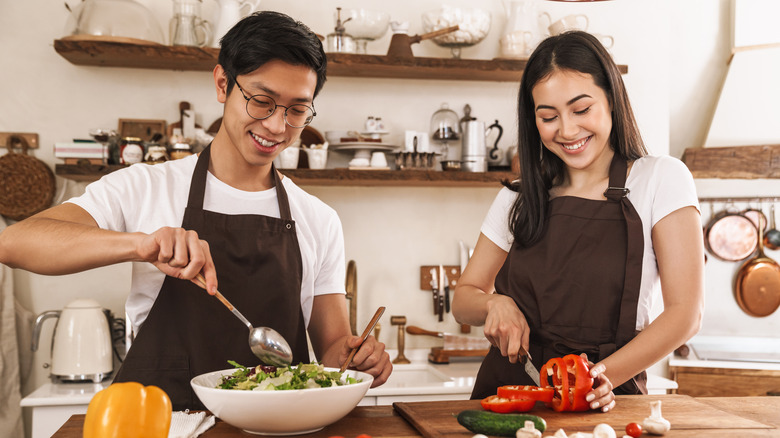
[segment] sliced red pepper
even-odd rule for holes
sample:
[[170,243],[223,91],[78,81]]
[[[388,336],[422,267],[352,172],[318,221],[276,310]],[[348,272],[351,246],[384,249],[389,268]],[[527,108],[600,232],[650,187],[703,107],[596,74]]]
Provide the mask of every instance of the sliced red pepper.
[[498,413],[527,412],[531,410],[536,405],[536,400],[530,399],[509,399],[501,397],[497,395],[491,395],[481,401],[481,406],[486,410]]
[[566,367],[563,358],[552,358],[540,369],[540,376],[544,376],[541,382],[543,388],[551,387],[548,379],[552,377],[552,387],[554,391],[553,399],[547,404],[557,412],[570,411],[570,400],[568,396],[569,390],[569,380],[566,371]]
[[589,367],[587,363],[581,356],[571,354],[560,358],[551,358],[542,368],[540,374],[543,378],[542,388],[550,387],[548,376],[552,378],[554,393],[552,402],[547,405],[558,411],[585,411],[590,409],[589,404],[584,398],[592,388],[594,380],[589,373]]
[[590,375],[589,371],[589,367],[585,359],[578,355],[572,354],[562,357],[566,366],[570,381],[569,389],[570,407],[570,411],[586,411],[590,409],[589,402],[585,401],[585,396],[590,392],[593,386],[594,380]]
[[554,391],[552,387],[544,388],[536,386],[520,385],[506,385],[498,388],[496,393],[500,397],[510,399],[525,399],[536,400],[548,403],[552,401]]

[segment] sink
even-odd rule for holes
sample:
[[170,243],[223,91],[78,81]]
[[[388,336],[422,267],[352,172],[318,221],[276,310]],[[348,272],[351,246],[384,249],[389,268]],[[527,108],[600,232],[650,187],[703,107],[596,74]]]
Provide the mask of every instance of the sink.
[[400,365],[394,365],[393,371],[388,380],[383,386],[399,388],[408,387],[435,386],[442,386],[455,380],[429,365],[423,364],[402,364]]
[[[385,384],[368,390],[366,396],[390,396],[436,394],[463,395],[467,398],[473,388],[476,372],[468,373],[464,376],[449,376],[432,365],[419,363],[399,364],[393,365],[393,371]],[[446,365],[436,365],[441,367]]]
[[759,362],[768,363],[780,363],[780,339],[774,338],[719,337],[697,336],[690,341],[690,345],[698,358],[702,360]]

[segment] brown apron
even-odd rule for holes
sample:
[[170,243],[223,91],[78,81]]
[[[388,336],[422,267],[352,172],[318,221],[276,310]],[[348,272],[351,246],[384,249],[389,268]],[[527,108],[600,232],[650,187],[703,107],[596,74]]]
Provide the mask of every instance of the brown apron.
[[[513,298],[530,326],[530,352],[537,370],[551,358],[571,354],[587,353],[589,360],[596,364],[630,341],[636,334],[635,325],[641,278],[644,241],[641,219],[626,196],[629,190],[625,188],[627,163],[616,154],[610,165],[609,187],[605,193],[606,201],[593,200],[567,196],[552,199],[548,205],[550,213],[543,239],[528,249],[513,244],[495,282],[496,292]],[[501,356],[499,349],[492,347],[482,363],[472,394],[473,400],[496,394],[496,388],[502,385],[535,385],[520,363],[511,364],[506,357]],[[646,394],[646,375],[644,371],[614,390],[615,394]]]
[[[281,218],[247,214],[227,215],[204,210],[203,203],[211,146],[201,152],[192,177],[188,203],[181,228],[196,231],[200,238],[208,242],[218,274],[220,292],[255,326],[267,326],[279,331],[293,348],[293,363],[309,362],[305,325],[301,309],[300,289],[302,277],[302,264],[299,246],[286,192],[275,168],[271,169],[278,199]],[[134,381],[162,388],[171,398],[174,410],[205,409],[192,390],[189,381],[197,375],[231,367],[227,361],[232,360],[246,366],[259,365],[259,359],[251,352],[248,342],[249,330],[221,302],[191,282],[167,276],[147,318],[141,327],[114,381]]]

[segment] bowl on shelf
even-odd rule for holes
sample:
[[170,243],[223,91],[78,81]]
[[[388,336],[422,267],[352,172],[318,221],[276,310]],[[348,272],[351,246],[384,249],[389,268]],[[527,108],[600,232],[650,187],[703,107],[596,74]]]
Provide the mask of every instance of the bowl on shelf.
[[388,13],[379,11],[374,11],[360,8],[362,9],[351,9],[343,11],[344,19],[348,19],[344,24],[345,32],[353,37],[356,43],[356,53],[361,54],[367,54],[366,50],[367,42],[378,39],[385,35],[389,27],[390,17]]
[[[270,435],[295,435],[315,432],[339,420],[353,410],[364,396],[373,382],[373,377],[369,374],[353,370],[346,370],[344,374],[363,381],[347,385],[295,390],[241,390],[216,388],[224,375],[232,375],[237,369],[233,368],[199,375],[191,380],[191,385],[197,396],[209,411],[228,424],[253,434]],[[328,371],[338,371],[338,368],[324,368]]]
[[461,48],[475,45],[483,40],[487,35],[491,26],[491,16],[487,10],[476,8],[463,8],[445,6],[439,9],[428,11],[423,14],[423,28],[426,33],[457,25],[459,26],[459,30],[440,36],[432,38],[433,42],[440,46],[450,48],[454,58],[460,58]]
[[85,0],[74,7],[66,22],[64,33],[66,37],[72,36],[84,37],[89,36],[99,40],[126,42],[149,42],[161,44],[165,44],[161,26],[150,10],[145,6],[133,0]]

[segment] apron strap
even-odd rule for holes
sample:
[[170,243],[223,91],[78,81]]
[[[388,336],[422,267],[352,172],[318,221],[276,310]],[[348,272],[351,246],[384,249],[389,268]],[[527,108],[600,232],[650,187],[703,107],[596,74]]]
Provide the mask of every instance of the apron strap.
[[[625,274],[621,307],[616,337],[617,348],[621,347],[630,341],[635,335],[637,307],[641,285],[642,263],[644,247],[644,234],[641,219],[628,198],[630,191],[625,185],[627,174],[627,161],[615,153],[610,165],[608,189],[603,194],[610,201],[620,203],[622,212],[627,226],[627,245]],[[632,294],[628,291],[637,291]]]

